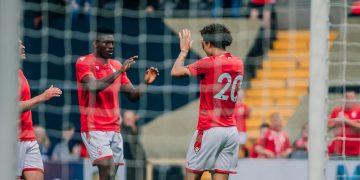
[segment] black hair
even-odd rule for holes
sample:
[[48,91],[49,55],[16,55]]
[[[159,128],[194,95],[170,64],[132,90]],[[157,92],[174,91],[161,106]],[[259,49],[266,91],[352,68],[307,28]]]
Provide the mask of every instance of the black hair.
[[211,24],[204,27],[204,28],[200,30],[200,32],[203,38],[204,42],[206,42],[210,43],[214,46],[218,48],[224,49],[228,46],[230,46],[232,42],[232,38],[231,33],[224,25],[220,24]]
[[260,127],[261,128],[269,128],[269,124],[265,122],[261,124]]
[[67,124],[67,122],[63,124],[62,127],[63,130],[66,131],[70,130],[75,129],[75,128],[74,124],[73,124],[69,122]]
[[98,30],[97,28],[96,35],[96,39],[94,40],[100,40],[101,36],[106,35],[113,35],[114,33],[114,31],[110,29],[104,28],[99,28]]

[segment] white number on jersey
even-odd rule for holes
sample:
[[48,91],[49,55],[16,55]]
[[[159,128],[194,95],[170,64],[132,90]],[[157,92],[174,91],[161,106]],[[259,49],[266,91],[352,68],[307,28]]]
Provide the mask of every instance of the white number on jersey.
[[232,80],[231,75],[228,73],[222,73],[218,78],[218,83],[222,83],[224,79],[226,79],[226,83],[224,87],[213,97],[216,99],[225,100],[225,101],[229,99],[229,95],[225,95],[226,91],[230,88],[231,85],[231,91],[230,93],[231,97],[231,101],[236,102],[237,96],[235,96],[235,92],[240,89],[241,84],[243,79],[243,76],[239,75],[238,74],[232,82]]

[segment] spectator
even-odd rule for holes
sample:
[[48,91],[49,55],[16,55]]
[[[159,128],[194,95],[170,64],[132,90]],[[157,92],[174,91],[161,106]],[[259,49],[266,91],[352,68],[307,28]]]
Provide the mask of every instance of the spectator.
[[52,156],[52,160],[55,161],[67,162],[72,161],[76,161],[80,159],[80,151],[81,147],[80,145],[76,145],[73,147],[70,146],[70,141],[75,132],[75,129],[72,123],[67,123],[63,125],[62,137],[62,141],[55,146]]
[[80,147],[80,157],[83,158],[89,158],[89,155],[86,149],[86,147],[83,142],[82,144],[81,142]]
[[147,2],[146,9],[145,9],[147,13],[153,13],[157,8],[158,10],[159,4],[159,0],[147,0]]
[[72,24],[76,24],[78,21],[79,15],[82,14],[84,15],[84,21],[85,19],[88,23],[90,16],[90,9],[92,1],[93,0],[67,0],[67,4],[69,5],[71,10]]
[[41,27],[42,21],[41,4],[41,0],[24,0],[24,6],[30,6],[30,4],[32,8],[30,9],[24,9],[24,18],[28,18],[33,20],[30,22],[25,20],[24,23],[25,23],[25,27],[30,28],[38,29]]
[[291,155],[291,158],[296,159],[307,159],[308,155],[308,125],[307,123],[303,125],[301,133],[301,137],[297,139],[294,143],[293,147],[293,151]]
[[136,123],[139,118],[139,117],[134,111],[130,110],[126,110],[125,112],[124,110],[124,115],[122,127],[122,135],[124,139],[124,156],[127,161],[127,178],[128,180],[139,179],[144,179],[145,177],[145,152],[142,145],[139,140],[139,131],[138,127]]
[[[224,11],[225,6],[224,1],[225,0],[212,0],[214,1],[213,4],[212,15],[215,17],[223,16],[225,14]],[[231,0],[231,6],[230,4],[231,10],[231,16],[235,17],[239,17],[240,15],[240,9],[242,5],[242,0]]]
[[360,0],[357,0],[352,3],[350,13],[351,11],[351,15],[356,16],[360,16]]
[[37,142],[38,142],[40,151],[43,161],[48,160],[49,150],[49,148],[51,144],[48,136],[45,130],[42,126],[36,125],[35,127],[34,125],[34,130]]
[[334,134],[335,138],[331,142],[329,146],[329,154],[333,156],[340,155],[338,156],[356,157],[360,157],[360,107],[358,103],[357,104],[356,93],[353,91],[349,91],[345,93],[346,102],[343,106],[335,107],[332,111],[328,125],[330,128],[334,128]]
[[257,146],[255,148],[256,153],[258,153],[260,158],[287,158],[291,152],[292,151],[287,133],[282,130],[282,116],[278,113],[273,113],[270,117],[270,125],[269,129],[265,131],[265,133],[261,136]]
[[[255,148],[256,150],[256,146],[260,143],[257,143],[261,140],[259,139],[257,140],[255,141],[257,142],[255,142],[250,150],[250,157],[252,158],[256,158],[260,155],[256,152]],[[259,128],[259,137],[263,137],[265,133],[268,129],[269,128],[269,124],[267,123],[262,123]]]
[[234,117],[235,117],[237,127],[240,137],[239,142],[240,140],[240,146],[244,145],[245,144],[247,139],[246,128],[246,121],[250,116],[250,108],[243,102],[244,96],[244,91],[242,90],[241,89],[238,93],[237,99],[237,103],[235,107]]
[[265,47],[267,47],[271,46],[271,42],[276,35],[276,32],[271,30],[275,30],[277,25],[276,19],[276,12],[274,7],[276,2],[276,0],[251,0],[249,4],[250,10],[250,19],[256,20],[260,17],[258,16],[262,16],[262,25],[264,29],[264,42]]

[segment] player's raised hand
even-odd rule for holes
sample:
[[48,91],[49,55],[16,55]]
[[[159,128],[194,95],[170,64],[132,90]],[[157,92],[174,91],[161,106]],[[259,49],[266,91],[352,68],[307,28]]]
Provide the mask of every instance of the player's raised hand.
[[125,61],[123,64],[123,66],[121,68],[122,72],[126,72],[131,66],[131,65],[135,63],[138,58],[137,54],[136,56],[131,57],[126,60]]
[[145,78],[144,76],[145,82],[146,84],[150,84],[154,82],[153,81],[157,78],[155,77],[159,76],[159,72],[157,68],[151,67],[147,69],[145,73]]
[[191,34],[190,30],[186,29],[183,29],[183,30],[179,32],[180,46],[181,51],[186,52],[188,52],[190,50],[192,43],[193,42],[191,38]]
[[44,100],[45,101],[49,100],[54,97],[60,97],[62,95],[62,91],[58,88],[53,86],[52,84],[48,89],[44,91],[41,95]]

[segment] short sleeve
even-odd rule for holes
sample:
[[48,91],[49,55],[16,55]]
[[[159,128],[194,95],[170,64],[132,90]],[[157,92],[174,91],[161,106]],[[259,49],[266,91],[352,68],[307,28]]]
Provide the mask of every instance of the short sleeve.
[[[120,81],[120,84],[126,84],[131,83],[131,82],[127,76],[127,74],[128,73],[124,72],[118,77],[117,81],[121,80]],[[120,70],[122,66],[122,65],[119,61],[113,60],[109,63],[114,66],[116,70]]]
[[90,64],[85,61],[87,60],[83,58],[85,57],[81,57],[77,60],[76,67],[76,76],[78,81],[81,82],[85,76],[89,75],[93,75],[93,72],[92,72]]
[[331,120],[332,119],[337,118],[338,114],[339,114],[337,110],[338,109],[334,109],[330,115]]
[[286,134],[285,137],[285,142],[284,147],[285,149],[283,150],[286,150],[290,148],[291,148],[291,144],[288,136]]
[[336,124],[334,124],[334,119],[337,118],[337,117],[339,113],[339,112],[338,108],[334,108],[336,109],[333,109],[331,113],[328,121],[328,125],[332,126]]
[[258,141],[258,145],[262,146],[264,149],[266,144],[268,133],[269,135],[269,130],[267,130],[263,135],[262,133],[262,137],[261,135]]
[[202,75],[209,71],[211,67],[211,62],[210,58],[206,57],[206,58],[201,59],[187,66],[192,76],[197,76]]
[[131,82],[127,76],[126,72],[125,72],[121,74],[121,80],[120,78],[121,84],[127,84]]

